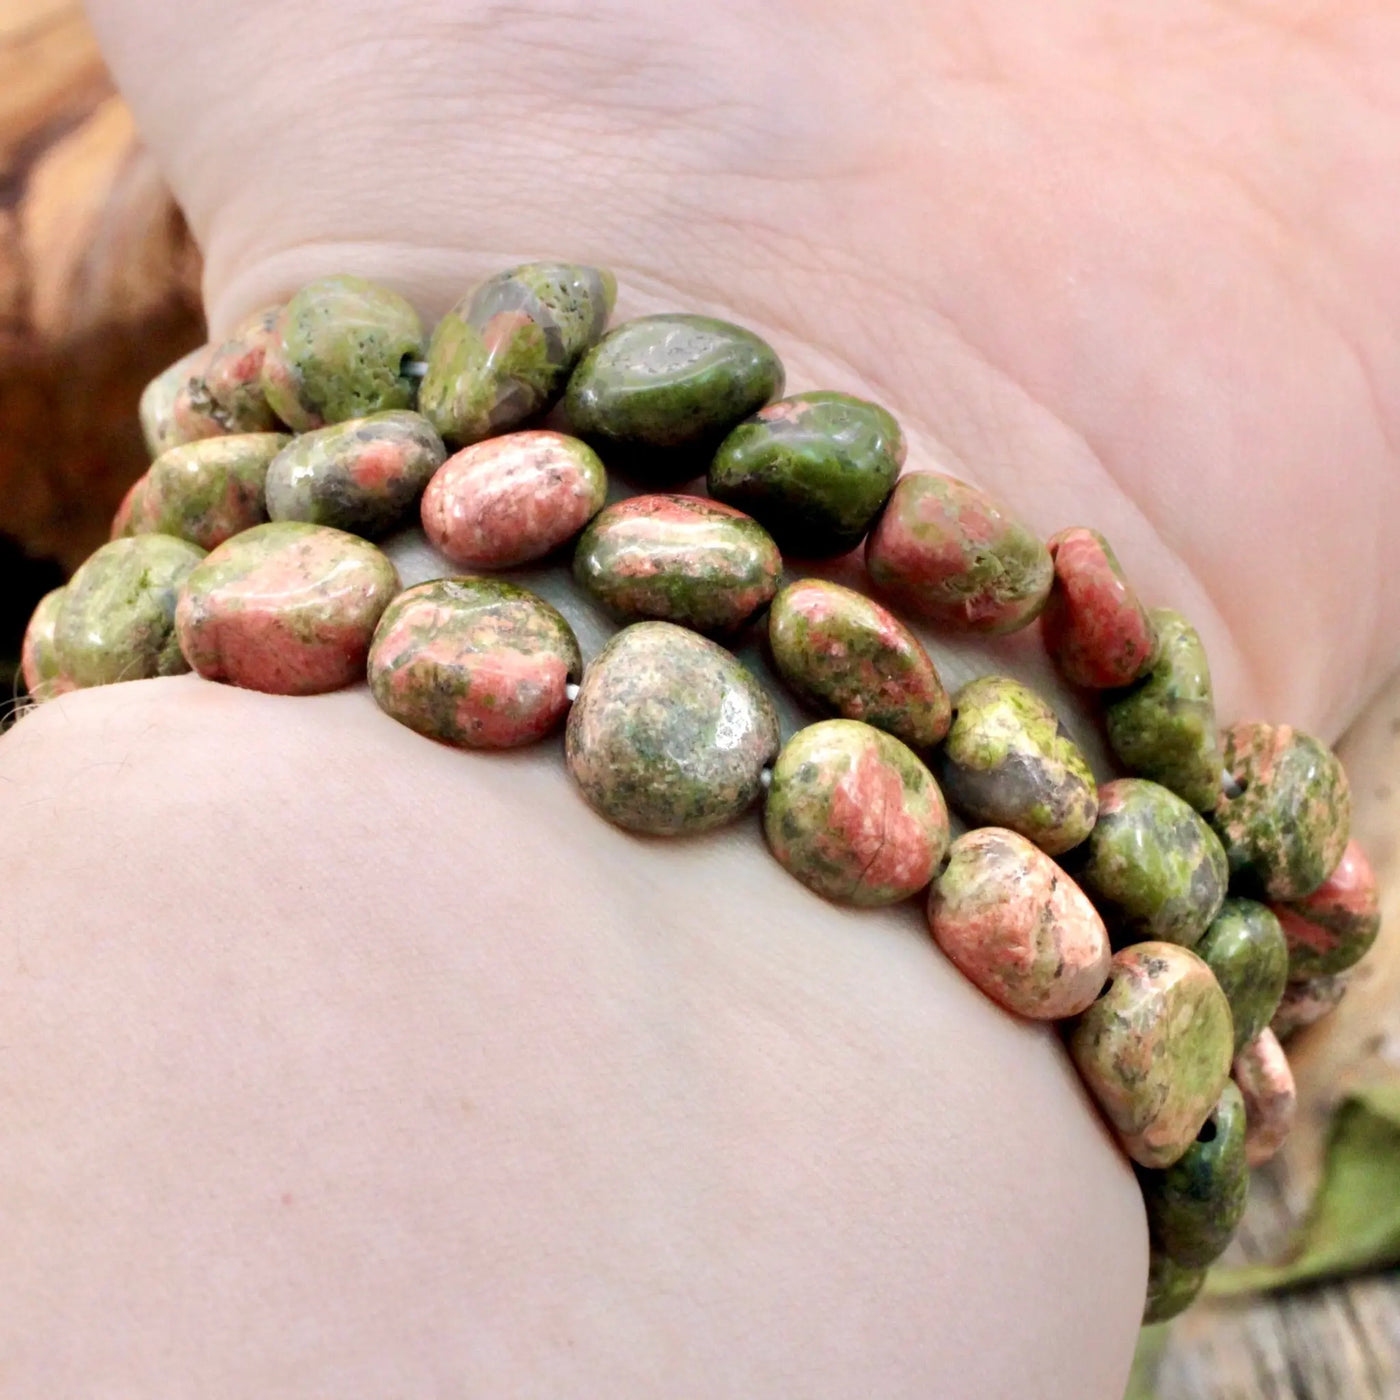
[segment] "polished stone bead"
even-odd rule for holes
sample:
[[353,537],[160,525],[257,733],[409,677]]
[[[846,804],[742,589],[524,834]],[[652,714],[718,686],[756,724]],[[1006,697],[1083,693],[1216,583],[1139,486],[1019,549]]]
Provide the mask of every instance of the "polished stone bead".
[[1022,835],[1053,856],[1080,844],[1094,827],[1098,807],[1097,788],[1087,760],[1062,727],[1047,701],[1018,681],[989,675],[965,685],[953,699],[954,719],[942,749],[938,773],[949,802],[973,824],[1006,827]]
[[1138,1178],[1146,1209],[1153,1248],[1183,1267],[1198,1268],[1211,1264],[1226,1249],[1243,1215],[1248,1195],[1248,1167],[1246,1159],[1246,1109],[1240,1091],[1233,1082],[1227,1081],[1217,1104],[1186,1152],[1175,1164],[1163,1170],[1138,1169]]
[[1349,839],[1340,860],[1327,879],[1306,897],[1274,906],[1289,947],[1289,976],[1293,979],[1309,979],[1345,971],[1366,955],[1378,936],[1381,922],[1378,885],[1370,863],[1359,843]]
[[411,305],[398,294],[356,276],[332,276],[303,286],[281,310],[263,362],[262,383],[267,402],[282,421],[299,433],[384,411],[413,408],[417,397],[416,381],[407,371],[407,363],[421,358],[425,350],[421,321]]
[[1079,526],[1058,532],[1048,543],[1056,576],[1041,622],[1046,646],[1063,675],[1074,684],[1097,689],[1124,687],[1137,679],[1152,659],[1156,641],[1152,620],[1127,581],[1111,547],[1100,532]]
[[21,675],[26,690],[34,703],[42,703],[75,688],[64,670],[58,652],[55,633],[58,617],[67,589],[61,586],[45,594],[33,612],[24,634],[21,651]]
[[437,325],[428,350],[427,370],[419,391],[419,408],[448,442],[463,445],[509,431],[546,410],[559,397],[578,358],[600,338],[614,305],[616,286],[612,273],[592,267],[560,263],[532,263],[510,269],[487,280],[461,301]]
[[1167,1322],[1183,1312],[1196,1300],[1204,1285],[1207,1271],[1204,1267],[1186,1267],[1178,1264],[1154,1249],[1150,1255],[1147,1295],[1142,1321],[1144,1326]]
[[667,313],[630,320],[612,330],[584,356],[569,381],[563,405],[575,433],[592,443],[608,466],[634,479],[656,485],[673,484],[702,474],[720,441],[736,425],[782,392],[785,372],[775,352],[761,338],[746,329],[705,316]]
[[725,633],[739,629],[775,596],[783,562],[774,541],[756,521],[721,503],[686,495],[634,495],[607,508],[595,517],[581,536],[572,562],[576,582],[621,620],[655,619],[674,622],[706,632]]
[[272,520],[293,520],[328,526],[374,540],[412,520],[425,487],[447,456],[444,444],[430,423],[419,414],[404,410],[393,410],[339,423],[297,437],[278,453],[268,468],[266,485],[267,511]]
[[513,433],[479,442],[453,455],[431,481],[422,500],[421,519],[430,542],[454,565],[464,568],[508,568],[542,559],[575,537],[605,504],[607,477],[599,457],[581,440],[554,432],[537,430]]
[[1287,1139],[1297,1117],[1297,1098],[1294,1077],[1285,1052],[1271,1029],[1265,1029],[1236,1055],[1232,1073],[1244,1099],[1247,1119],[1246,1156],[1250,1167],[1260,1166],[1271,1160]]
[[918,471],[901,477],[866,545],[866,569],[877,586],[914,613],[946,628],[985,633],[1005,633],[1024,627],[1037,617],[1047,601],[1055,572],[1046,545],[986,494],[947,475]]
[[1340,863],[1349,840],[1351,797],[1346,773],[1332,752],[1314,738],[1287,725],[1242,722],[1225,734],[1224,763],[1230,779],[1211,820],[1226,850],[1232,873],[1252,892],[1260,892],[1272,902],[1302,899],[1318,888]]
[[1032,1019],[1059,1020],[1083,1012],[1099,994],[1107,977],[1111,955],[1107,933],[1097,912],[1078,886],[1040,849],[1012,831],[990,826],[969,832],[953,843],[946,867],[933,884],[927,910],[929,926],[940,947],[977,987],[1013,1012]]
[[760,794],[762,771],[778,752],[779,730],[774,706],[752,675],[726,650],[693,632],[661,621],[628,626],[618,633],[588,667],[567,723],[566,764],[588,803],[606,819],[630,831],[663,835],[695,833],[731,823],[751,808]]
[[216,347],[208,359],[186,376],[176,393],[173,408],[175,430],[182,443],[227,433],[257,433],[275,431],[281,426],[267,401],[261,380],[266,346],[271,342],[280,308],[274,305],[245,318],[226,341]]
[[810,558],[844,554],[858,546],[894,488],[907,448],[894,416],[877,404],[838,392],[818,391],[796,395],[768,405],[736,428],[723,440],[708,469],[709,494],[754,516],[769,530],[785,553]]
[[1117,952],[1110,966],[1110,983],[1102,996],[1075,1022],[1068,1045],[1077,1067],[1130,1157],[1140,1166],[1166,1168],[1182,1158],[1217,1103],[1229,1075],[1233,1037],[1229,1005],[1208,966],[1192,952],[1175,944],[1148,941]]
[[1249,899],[1230,895],[1195,950],[1215,974],[1230,1005],[1234,1027],[1234,1047],[1236,1054],[1270,1023],[1282,997],[1287,980],[1288,954],[1283,932],[1275,915],[1264,905]]
[[157,532],[183,538],[207,550],[267,519],[265,485],[270,462],[292,440],[284,434],[256,433],[211,437],[174,447],[158,457],[148,470],[138,515],[132,516],[131,527],[136,533]]
[[151,533],[152,527],[145,521],[145,493],[148,477],[144,474],[132,483],[121,500],[110,526],[109,539],[115,539],[141,533]]
[[399,584],[394,566],[375,546],[345,532],[301,522],[273,522],[242,532],[215,550],[191,573],[180,596],[177,619],[180,644],[192,667],[206,678],[273,694],[302,695],[331,691],[364,679],[367,654],[374,629]]
[[1335,1010],[1345,996],[1350,978],[1349,972],[1314,977],[1304,981],[1289,982],[1269,1027],[1280,1041],[1284,1041],[1298,1031],[1318,1022]]
[[141,395],[138,412],[143,435],[148,452],[153,459],[184,440],[177,430],[174,411],[176,398],[182,386],[193,376],[201,374],[218,347],[206,344],[196,348],[169,366],[147,384]]
[[175,618],[177,597],[185,580],[206,555],[201,548],[168,535],[152,534],[115,540],[101,547],[80,567],[68,584],[54,630],[60,670],[78,688],[185,673],[190,669],[176,638]]
[[1151,940],[1195,946],[1218,913],[1228,885],[1228,865],[1220,842],[1206,822],[1183,800],[1164,787],[1144,779],[1117,779],[1100,787],[1098,821],[1075,868],[1079,880],[1104,917],[1118,945]]
[[1215,807],[1220,791],[1222,765],[1208,662],[1198,634],[1182,616],[1168,609],[1154,609],[1149,615],[1157,637],[1156,653],[1143,676],[1134,686],[1106,697],[1106,722],[1110,745],[1129,772],[1154,781],[1172,790],[1201,812]]
[[873,907],[897,903],[926,888],[948,847],[948,812],[935,780],[917,756],[896,738],[857,721],[834,718],[800,729],[782,749],[774,769],[763,816],[768,844],[779,863],[807,887],[837,903]]
[[786,683],[802,701],[817,710],[866,723],[890,733],[917,750],[927,750],[944,739],[951,721],[951,701],[929,656],[914,634],[886,609],[851,588],[807,578],[785,587],[774,599],[768,616],[768,638],[774,663]]
[[581,678],[582,662],[578,642],[565,619],[549,604],[524,589],[497,579],[452,578],[429,581],[397,595],[386,609],[375,632],[368,659],[369,682],[377,703],[393,718],[425,735],[457,746],[473,748],[511,748],[534,742],[559,727],[568,709],[567,687]]

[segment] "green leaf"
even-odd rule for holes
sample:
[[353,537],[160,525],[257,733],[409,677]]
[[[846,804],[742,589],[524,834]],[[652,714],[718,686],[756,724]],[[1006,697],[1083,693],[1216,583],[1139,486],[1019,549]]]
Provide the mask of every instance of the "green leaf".
[[1343,1101],[1332,1122],[1323,1180],[1308,1217],[1296,1236],[1289,1262],[1213,1271],[1205,1289],[1210,1296],[1222,1297],[1276,1290],[1294,1285],[1388,1266],[1400,1262],[1400,1077],[1358,1088]]
[[1132,1367],[1124,1400],[1155,1400],[1157,1375],[1165,1348],[1170,1328],[1169,1322],[1145,1327],[1140,1330]]

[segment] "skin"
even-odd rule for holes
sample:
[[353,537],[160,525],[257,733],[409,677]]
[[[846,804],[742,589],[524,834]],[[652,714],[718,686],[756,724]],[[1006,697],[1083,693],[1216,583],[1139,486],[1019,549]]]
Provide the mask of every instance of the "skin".
[[[4,1154],[0,1262],[11,1285],[0,1321],[11,1392],[233,1397],[320,1388],[354,1400],[452,1385],[478,1394],[920,1396],[1120,1400],[1147,1273],[1138,1191],[1050,1036],[1015,1023],[961,978],[904,911],[793,910],[793,883],[746,830],[655,852],[589,816],[548,746],[490,759],[429,745],[352,692],[292,703],[183,680],[113,687],[46,704],[0,744],[5,790],[33,794],[4,827],[3,929],[33,979],[9,1005],[1,1094],[30,1113]],[[234,26],[213,1],[89,0],[107,52],[203,243],[213,335],[312,278],[348,269],[393,281],[431,321],[485,274],[558,249],[617,271],[630,314],[694,306],[766,329],[798,388],[836,387],[886,404],[910,436],[910,464],[954,461],[1047,536],[1076,521],[1103,529],[1147,603],[1181,607],[1206,635],[1223,719],[1278,715],[1332,740],[1388,668],[1400,637],[1396,581],[1375,566],[1400,546],[1396,158],[1398,21],[1392,6],[1030,4],[722,5],[707,14],[625,0],[587,7],[248,1]],[[1007,665],[1041,689],[1038,649],[939,649],[949,685]]]

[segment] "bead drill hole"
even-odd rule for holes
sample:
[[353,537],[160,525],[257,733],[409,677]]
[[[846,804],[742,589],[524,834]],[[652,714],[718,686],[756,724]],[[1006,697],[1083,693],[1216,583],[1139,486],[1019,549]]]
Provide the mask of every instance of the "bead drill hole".
[[1214,1141],[1218,1133],[1217,1125],[1213,1119],[1208,1119],[1203,1125],[1196,1137],[1196,1141],[1200,1143],[1209,1143]]
[[1109,994],[1113,987],[1114,983],[1114,978],[1109,978],[1105,983],[1096,1000],[1101,1000]]

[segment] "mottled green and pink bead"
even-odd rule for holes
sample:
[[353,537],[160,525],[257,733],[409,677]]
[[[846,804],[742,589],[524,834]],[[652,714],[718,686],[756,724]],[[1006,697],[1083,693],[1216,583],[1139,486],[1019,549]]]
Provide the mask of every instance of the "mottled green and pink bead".
[[1236,1054],[1270,1024],[1283,995],[1288,975],[1288,948],[1278,920],[1266,906],[1247,898],[1229,896],[1195,949],[1215,975],[1230,1004],[1234,1029]]
[[262,371],[266,349],[273,337],[280,307],[272,306],[250,315],[237,325],[228,339],[219,345],[186,376],[175,395],[172,412],[175,432],[180,442],[191,442],[217,435],[271,432],[279,427],[277,416],[267,402],[262,382]]
[[41,703],[72,690],[74,686],[64,671],[59,655],[55,636],[58,617],[67,589],[61,586],[44,595],[31,616],[24,635],[21,652],[21,675],[28,694],[35,703]]
[[1246,1111],[1246,1157],[1250,1167],[1262,1166],[1275,1156],[1289,1136],[1297,1116],[1297,1097],[1294,1077],[1285,1052],[1272,1029],[1265,1029],[1239,1052],[1234,1061],[1232,1073],[1244,1099]]
[[139,500],[134,503],[128,526],[134,533],[155,532],[176,536],[209,551],[239,533],[267,520],[265,490],[269,464],[292,439],[280,433],[252,433],[209,437],[172,448],[157,458],[148,470]]
[[1298,1031],[1314,1024],[1331,1014],[1344,998],[1349,984],[1350,971],[1342,973],[1315,977],[1302,981],[1289,981],[1269,1027],[1280,1041],[1286,1040]]
[[1371,864],[1357,841],[1349,840],[1337,865],[1325,881],[1309,895],[1274,906],[1289,948],[1289,978],[1296,980],[1311,979],[1340,973],[1354,966],[1372,948],[1381,926],[1379,891]]
[[152,379],[143,390],[139,403],[139,418],[147,450],[152,458],[185,440],[178,430],[175,419],[175,402],[182,387],[191,377],[201,374],[218,347],[207,344],[198,347],[179,359]]

